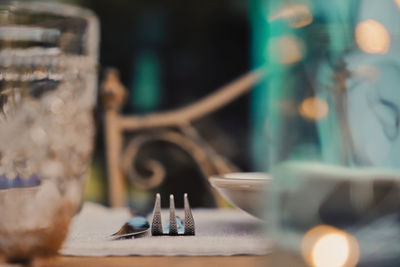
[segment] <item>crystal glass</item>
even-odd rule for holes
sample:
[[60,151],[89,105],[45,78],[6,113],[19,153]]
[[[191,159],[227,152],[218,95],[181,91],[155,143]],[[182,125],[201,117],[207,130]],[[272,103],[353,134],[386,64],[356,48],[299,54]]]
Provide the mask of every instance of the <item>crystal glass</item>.
[[85,179],[91,157],[94,130],[92,110],[96,100],[98,33],[98,20],[92,12],[73,6],[56,3],[33,1],[12,1],[2,0],[0,4],[0,212],[0,260],[15,261],[28,261],[35,256],[47,256],[56,253],[66,236],[70,220],[80,207]]
[[273,176],[273,181],[266,208],[269,232],[282,249],[304,255],[306,262],[313,266],[351,266],[399,257],[398,240],[400,235],[398,219],[400,202],[400,89],[400,16],[400,1],[347,1],[295,0],[260,1],[259,9],[263,17],[264,34],[257,39],[263,43],[263,53],[259,54],[269,67],[269,76],[264,85],[267,102],[263,107],[267,114],[264,125],[268,154],[263,159]]

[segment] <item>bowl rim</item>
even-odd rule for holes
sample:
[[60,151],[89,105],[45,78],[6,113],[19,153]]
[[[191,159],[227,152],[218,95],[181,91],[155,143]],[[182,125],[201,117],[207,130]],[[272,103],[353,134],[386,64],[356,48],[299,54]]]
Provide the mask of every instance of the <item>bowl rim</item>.
[[[267,184],[272,180],[272,176],[266,173],[256,172],[247,173],[236,172],[222,175],[214,175],[209,177],[209,181],[213,187],[217,188],[227,188],[231,190],[241,190],[245,189],[250,190],[263,190],[263,186]],[[261,175],[257,178],[251,178],[252,175],[256,176],[257,175]],[[239,176],[246,173],[247,177],[241,177]]]

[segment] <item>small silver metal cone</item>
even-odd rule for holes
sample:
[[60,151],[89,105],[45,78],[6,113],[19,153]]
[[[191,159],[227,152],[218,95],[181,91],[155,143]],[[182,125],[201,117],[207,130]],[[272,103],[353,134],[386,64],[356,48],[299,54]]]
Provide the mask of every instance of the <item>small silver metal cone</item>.
[[170,222],[169,235],[178,235],[177,222],[176,224],[175,210],[174,197],[171,193],[170,198],[170,215],[169,220]]
[[185,217],[184,224],[185,222],[184,229],[184,235],[195,235],[195,225],[193,216],[191,210],[189,202],[187,193],[185,193],[184,196],[184,207]]
[[151,227],[151,232],[153,236],[159,235],[163,235],[162,223],[161,216],[161,211],[160,194],[157,193],[154,207],[153,212],[153,217]]

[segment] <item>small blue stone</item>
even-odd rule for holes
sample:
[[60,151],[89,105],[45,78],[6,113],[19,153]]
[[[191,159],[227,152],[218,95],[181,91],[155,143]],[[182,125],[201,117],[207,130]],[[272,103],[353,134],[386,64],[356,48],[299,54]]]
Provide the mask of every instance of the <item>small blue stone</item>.
[[134,216],[134,217],[128,220],[127,223],[132,226],[135,227],[145,227],[149,226],[149,224],[147,220],[142,216]]
[[9,179],[5,176],[7,175],[2,174],[4,175],[0,175],[0,190],[3,189],[8,189],[10,187],[9,183]]
[[[176,223],[178,232],[182,232],[184,231],[184,227],[182,223],[182,219],[178,216],[176,216]],[[170,224],[167,225],[167,226],[163,228],[163,232],[169,232],[170,228]]]
[[182,223],[182,221],[179,216],[176,216],[177,230],[179,231],[177,232],[184,231],[184,227]]

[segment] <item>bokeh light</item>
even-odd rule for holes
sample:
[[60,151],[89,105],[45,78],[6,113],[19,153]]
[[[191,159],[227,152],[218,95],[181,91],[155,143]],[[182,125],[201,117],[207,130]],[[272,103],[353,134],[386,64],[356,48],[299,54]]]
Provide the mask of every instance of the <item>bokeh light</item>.
[[304,49],[304,44],[302,40],[295,36],[291,35],[287,35],[272,39],[271,40],[268,46],[267,54],[268,58],[273,58],[282,64],[291,64],[297,62],[301,60]]
[[319,120],[324,118],[328,115],[329,111],[329,107],[328,103],[324,100],[320,98],[316,97],[309,97],[311,98],[307,98],[300,104],[299,108],[299,112],[301,116],[307,119],[312,120]]
[[358,262],[360,253],[358,243],[356,239],[347,233],[331,226],[320,225],[313,228],[304,235],[302,242],[302,254],[307,263],[311,266],[316,267],[354,267]]
[[357,44],[361,50],[367,53],[374,54],[384,54],[388,52],[390,47],[390,37],[388,32],[384,25],[377,21],[369,19],[361,22],[356,26],[355,33],[355,39]]
[[349,256],[349,243],[345,235],[338,233],[330,233],[325,235],[318,239],[314,246],[312,250],[312,261],[315,267],[340,267],[344,266]]
[[398,7],[400,8],[400,0],[394,0]]
[[312,23],[313,19],[312,13],[311,12],[308,6],[304,5],[290,5],[284,7],[275,14],[273,15],[269,18],[269,22],[272,22],[279,19],[283,19],[287,20],[290,26],[294,28],[300,28],[308,25]]

